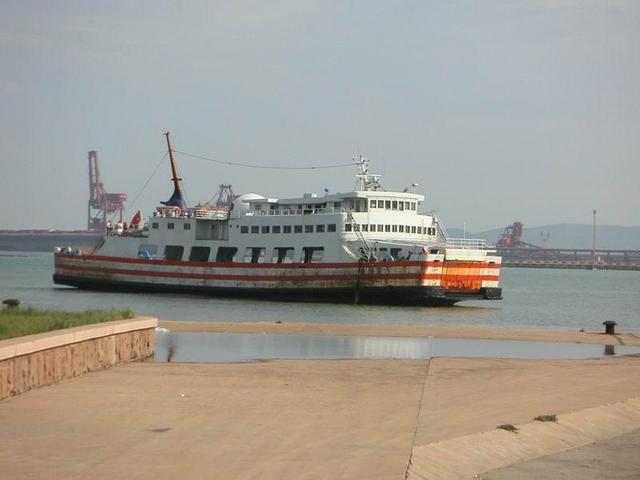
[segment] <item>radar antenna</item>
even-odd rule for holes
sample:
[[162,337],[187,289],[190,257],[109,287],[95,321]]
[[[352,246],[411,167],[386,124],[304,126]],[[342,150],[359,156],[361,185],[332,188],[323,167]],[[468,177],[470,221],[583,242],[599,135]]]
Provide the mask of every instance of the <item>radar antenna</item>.
[[360,155],[357,157],[353,157],[353,160],[358,169],[356,187],[356,191],[373,191],[382,190],[382,187],[380,183],[381,175],[377,174],[369,174],[369,159]]

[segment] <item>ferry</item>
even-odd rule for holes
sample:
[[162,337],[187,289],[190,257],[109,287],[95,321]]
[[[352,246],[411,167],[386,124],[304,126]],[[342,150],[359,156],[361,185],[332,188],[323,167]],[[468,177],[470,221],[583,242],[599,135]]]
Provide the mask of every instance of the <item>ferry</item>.
[[370,173],[368,159],[361,157],[353,159],[357,170],[355,190],[344,193],[305,194],[290,198],[273,198],[251,193],[239,196],[229,193],[214,204],[207,203],[188,208],[184,199],[182,184],[169,136],[165,133],[173,178],[174,194],[156,210],[147,222],[133,222],[129,228],[109,228],[90,252],[56,248],[53,282],[83,289],[186,293],[292,301],[319,301],[406,305],[451,305],[464,300],[501,300],[499,281],[501,258],[482,240],[449,238],[437,216],[420,212],[425,196],[406,188],[402,191],[388,191],[382,187],[381,176]]

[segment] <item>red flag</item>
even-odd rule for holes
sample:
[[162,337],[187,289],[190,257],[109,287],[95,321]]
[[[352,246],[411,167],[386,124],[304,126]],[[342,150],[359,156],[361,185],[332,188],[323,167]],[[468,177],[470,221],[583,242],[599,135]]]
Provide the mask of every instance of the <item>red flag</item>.
[[142,219],[141,212],[142,211],[138,210],[132,219],[130,223],[130,226],[136,228],[138,227]]

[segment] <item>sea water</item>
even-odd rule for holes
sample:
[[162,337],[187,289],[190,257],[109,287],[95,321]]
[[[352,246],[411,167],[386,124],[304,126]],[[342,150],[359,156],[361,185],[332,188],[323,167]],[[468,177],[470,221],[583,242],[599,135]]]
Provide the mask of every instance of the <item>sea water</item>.
[[604,271],[502,268],[501,283],[504,299],[499,301],[472,301],[460,303],[453,307],[403,307],[316,303],[294,303],[256,300],[217,298],[179,294],[120,293],[86,291],[52,284],[53,253],[0,252],[0,299],[17,298],[26,306],[39,308],[81,310],[92,308],[131,308],[139,315],[149,315],[168,320],[251,322],[260,321],[272,322],[343,323],[415,325],[460,325],[577,330],[602,330],[602,321],[615,320],[622,331],[640,330],[640,271]]

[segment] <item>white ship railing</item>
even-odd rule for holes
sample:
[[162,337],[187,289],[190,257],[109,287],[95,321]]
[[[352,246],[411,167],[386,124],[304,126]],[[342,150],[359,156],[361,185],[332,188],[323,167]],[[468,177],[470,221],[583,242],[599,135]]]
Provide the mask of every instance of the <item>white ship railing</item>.
[[485,239],[479,239],[457,238],[446,238],[445,246],[450,248],[471,249],[488,249],[489,247],[487,244]]
[[285,209],[263,210],[255,211],[257,210],[251,210],[244,213],[244,216],[283,216],[306,215],[318,215],[327,214],[346,213],[347,209],[343,208],[333,207],[332,208],[302,209]]

